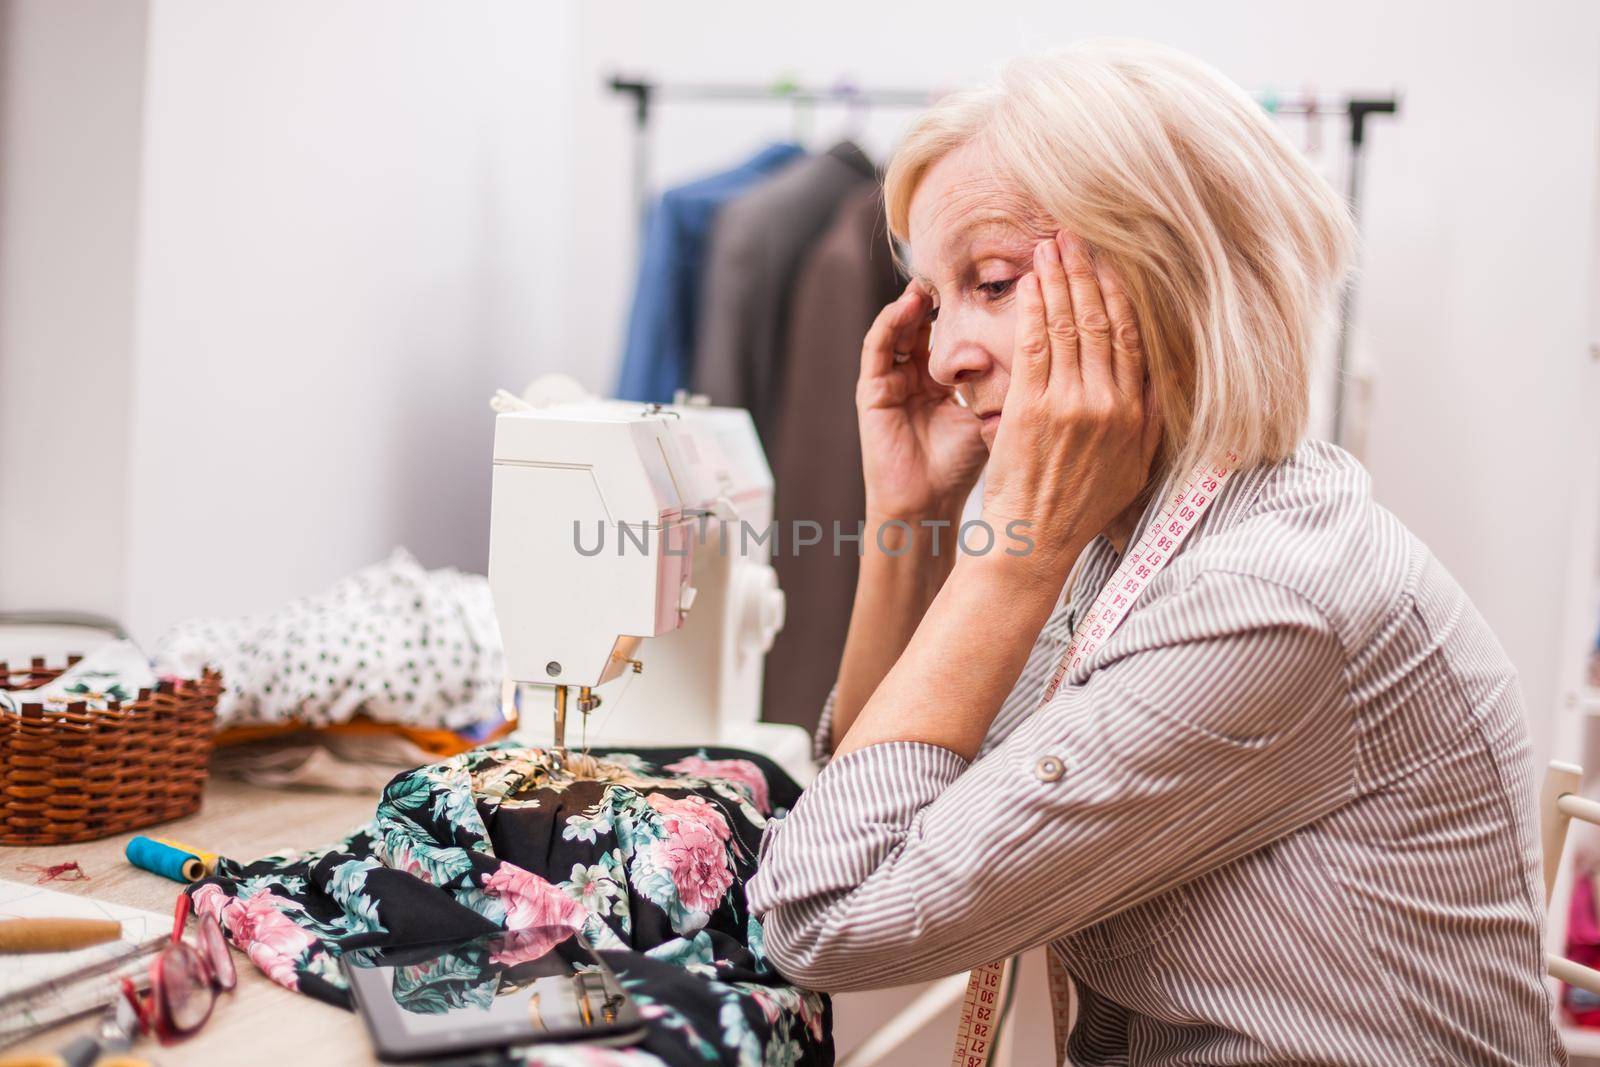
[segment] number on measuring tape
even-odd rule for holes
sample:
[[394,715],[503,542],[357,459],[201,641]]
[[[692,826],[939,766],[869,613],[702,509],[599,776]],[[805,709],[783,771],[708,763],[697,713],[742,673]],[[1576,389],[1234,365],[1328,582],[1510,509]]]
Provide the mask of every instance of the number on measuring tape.
[[[1053,698],[1063,679],[1096,651],[1130,612],[1140,593],[1151,583],[1207,509],[1237,465],[1240,457],[1229,451],[1224,462],[1194,469],[1157,515],[1137,544],[1128,553],[1081,620],[1044,690],[1041,706]],[[996,1022],[994,1005],[999,998],[1006,961],[983,965],[970,972],[957,1032],[952,1067],[988,1067],[992,1051],[991,1032]],[[1063,967],[1051,952],[1049,968],[1057,1063],[1064,1059],[1070,982]]]

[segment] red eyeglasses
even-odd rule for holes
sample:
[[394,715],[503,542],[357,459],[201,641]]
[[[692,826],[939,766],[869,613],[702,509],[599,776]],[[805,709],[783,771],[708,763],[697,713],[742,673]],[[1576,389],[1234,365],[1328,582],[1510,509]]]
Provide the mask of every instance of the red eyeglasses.
[[171,940],[149,964],[149,989],[141,995],[130,978],[122,981],[122,992],[135,1008],[140,1032],[153,1033],[163,1045],[196,1033],[208,1019],[219,991],[231,991],[236,985],[236,972],[228,945],[215,918],[207,914],[197,919],[197,947],[184,942],[183,936],[193,905],[188,893],[180,893],[176,906]]

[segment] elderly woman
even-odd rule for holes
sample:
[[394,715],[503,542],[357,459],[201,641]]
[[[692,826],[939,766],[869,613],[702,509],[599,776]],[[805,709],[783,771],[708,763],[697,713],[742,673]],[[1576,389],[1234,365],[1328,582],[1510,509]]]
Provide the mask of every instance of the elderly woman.
[[[1541,911],[1529,745],[1514,670],[1485,621],[1423,544],[1372,499],[1365,470],[1338,447],[1304,440],[1311,359],[1354,243],[1347,208],[1244,93],[1198,61],[1152,45],[1096,44],[1009,66],[996,86],[945,98],[915,124],[885,177],[890,230],[908,245],[912,282],[866,336],[857,391],[870,527],[845,649],[819,740],[832,758],[792,812],[769,828],[749,898],[776,966],[797,983],[833,992],[945,977],[1046,943],[1078,994],[1068,1054],[1073,1064],[1544,1064],[1564,1062],[1542,976]],[[1138,596],[1130,615],[1055,687],[1046,685],[1088,607],[1189,470],[1233,456],[1231,474],[1187,538]],[[928,535],[956,522],[981,469],[983,517],[994,530],[1026,530],[1027,549],[957,552]]]

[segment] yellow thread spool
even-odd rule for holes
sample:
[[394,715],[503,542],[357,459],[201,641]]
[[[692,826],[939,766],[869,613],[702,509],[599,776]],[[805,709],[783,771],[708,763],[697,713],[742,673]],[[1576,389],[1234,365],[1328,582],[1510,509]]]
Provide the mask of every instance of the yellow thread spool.
[[214,873],[218,861],[220,857],[218,853],[205,851],[169,838],[153,838],[153,840],[188,853],[198,858],[204,866],[206,875]]

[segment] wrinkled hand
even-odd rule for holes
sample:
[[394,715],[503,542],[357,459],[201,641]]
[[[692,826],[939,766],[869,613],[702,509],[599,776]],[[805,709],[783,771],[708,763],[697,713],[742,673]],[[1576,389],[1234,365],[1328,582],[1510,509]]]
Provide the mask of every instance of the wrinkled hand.
[[1136,316],[1121,283],[1108,267],[1093,264],[1086,243],[1065,231],[1035,246],[1033,271],[1017,281],[1017,322],[1010,381],[986,479],[984,516],[998,531],[1013,521],[1026,521],[1037,551],[1072,555],[1131,505],[1147,483],[1160,437],[1160,427],[1151,402]]
[[956,402],[953,391],[933,380],[928,370],[931,297],[913,280],[898,299],[880,312],[864,340],[856,399],[862,446],[868,516],[913,520],[957,514],[989,456],[980,435],[980,422]]

